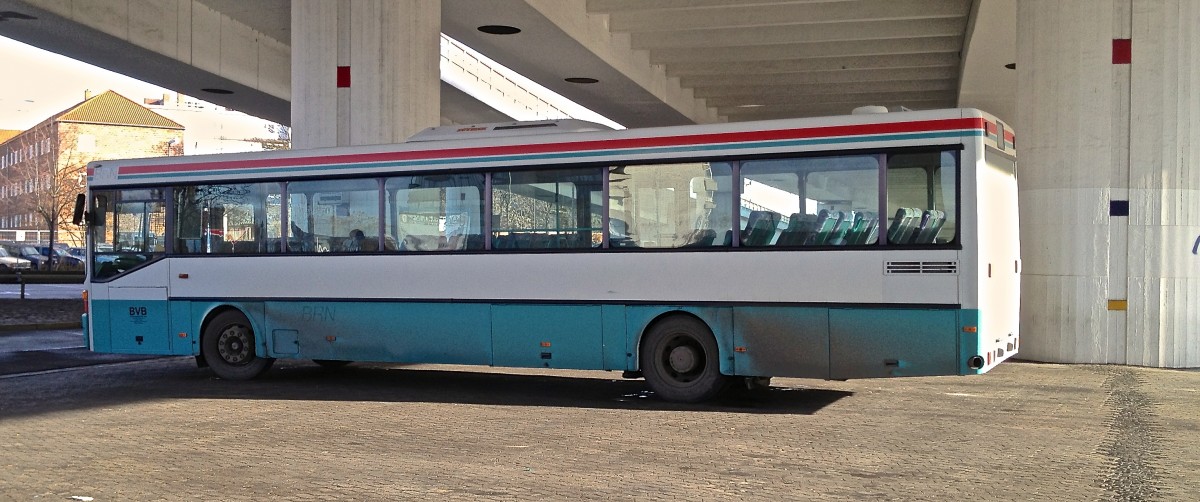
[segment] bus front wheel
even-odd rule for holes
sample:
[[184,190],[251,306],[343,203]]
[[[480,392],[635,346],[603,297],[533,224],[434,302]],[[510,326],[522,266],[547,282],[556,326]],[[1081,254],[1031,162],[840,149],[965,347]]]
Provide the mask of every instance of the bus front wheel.
[[645,336],[640,353],[642,370],[647,383],[654,392],[666,400],[680,402],[699,402],[713,398],[728,385],[729,377],[720,374],[719,353],[715,338],[709,328],[698,319],[686,316],[677,316],[665,319],[655,324]]
[[247,380],[255,378],[271,367],[275,359],[257,357],[254,332],[248,320],[241,312],[230,310],[221,313],[212,319],[205,330],[202,342],[202,353],[208,365],[219,378],[230,380]]

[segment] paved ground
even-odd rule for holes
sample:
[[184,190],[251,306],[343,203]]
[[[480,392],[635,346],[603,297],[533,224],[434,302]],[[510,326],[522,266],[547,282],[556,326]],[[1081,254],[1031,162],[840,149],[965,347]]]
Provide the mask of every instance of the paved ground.
[[21,299],[0,297],[0,334],[5,332],[38,329],[50,329],[79,328],[83,306],[82,300],[78,297],[67,299]]
[[[765,396],[731,399],[705,407],[664,404],[646,392],[643,381],[624,381],[607,372],[497,370],[443,366],[360,365],[331,372],[303,362],[280,364],[259,381],[218,381],[187,358],[161,358],[0,377],[0,500],[67,500],[74,495],[109,500],[573,500],[577,499],[830,500],[1198,500],[1200,488],[1200,373],[1136,368],[1005,363],[986,376],[832,382],[780,378]],[[54,340],[13,342],[7,348],[57,346],[69,334]]]

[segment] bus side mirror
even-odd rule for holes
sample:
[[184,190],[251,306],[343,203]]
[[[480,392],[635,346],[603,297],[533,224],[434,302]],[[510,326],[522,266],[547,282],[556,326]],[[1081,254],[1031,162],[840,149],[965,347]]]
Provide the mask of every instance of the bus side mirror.
[[85,216],[85,210],[86,198],[84,194],[78,194],[76,198],[72,222],[76,225],[80,225],[84,222]]

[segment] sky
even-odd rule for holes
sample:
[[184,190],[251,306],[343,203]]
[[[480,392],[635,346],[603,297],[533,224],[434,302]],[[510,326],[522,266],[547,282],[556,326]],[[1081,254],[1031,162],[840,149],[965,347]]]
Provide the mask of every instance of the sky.
[[113,90],[137,102],[146,97],[161,97],[163,93],[171,92],[160,87],[9,39],[0,36],[0,68],[8,69],[6,78],[0,78],[0,129],[23,130],[30,128],[45,119],[82,101],[86,90],[91,90],[94,96],[108,90]]

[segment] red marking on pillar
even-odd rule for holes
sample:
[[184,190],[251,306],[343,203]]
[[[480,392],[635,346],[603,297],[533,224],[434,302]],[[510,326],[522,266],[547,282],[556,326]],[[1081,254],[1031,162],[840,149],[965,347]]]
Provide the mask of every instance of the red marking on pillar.
[[1112,42],[1112,64],[1131,64],[1131,39],[1114,39]]
[[350,66],[337,66],[337,87],[340,88],[346,87],[350,87],[350,79],[351,75],[350,70]]

